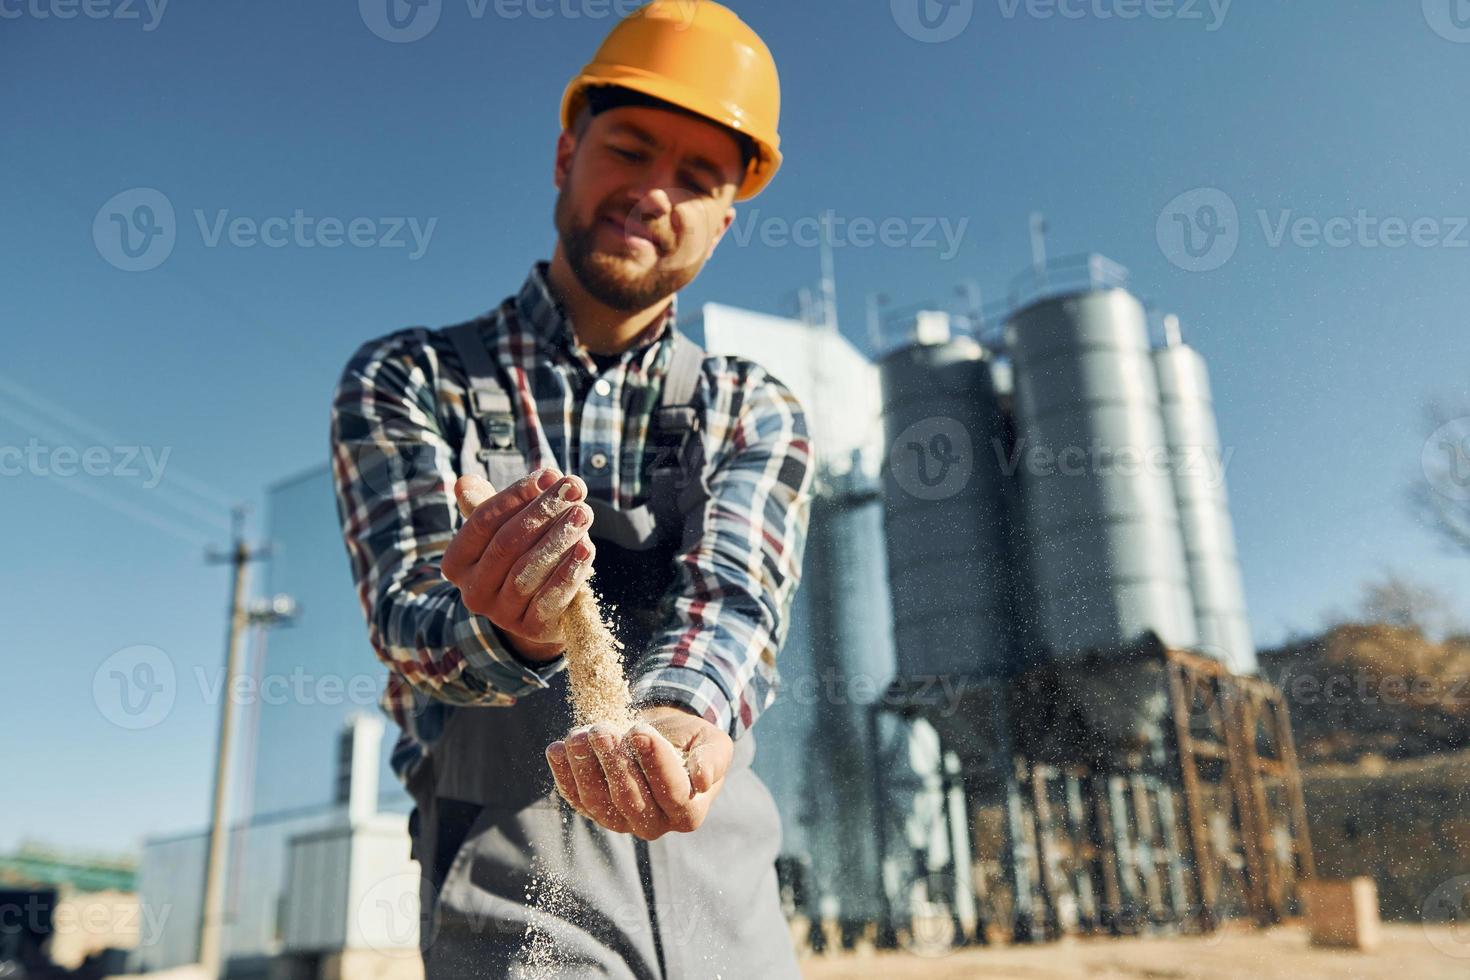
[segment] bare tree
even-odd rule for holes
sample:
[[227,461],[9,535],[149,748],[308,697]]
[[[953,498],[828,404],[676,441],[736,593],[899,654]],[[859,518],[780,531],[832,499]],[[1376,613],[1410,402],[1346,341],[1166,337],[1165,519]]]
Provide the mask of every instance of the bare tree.
[[1362,582],[1355,602],[1328,608],[1322,613],[1322,621],[1325,629],[1348,625],[1386,625],[1413,629],[1426,637],[1445,635],[1460,628],[1451,596],[1433,585],[1413,578],[1396,569],[1383,567],[1374,578]]
[[1453,618],[1451,601],[1445,593],[1432,585],[1414,580],[1394,570],[1384,570],[1379,578],[1364,583],[1357,612],[1359,621],[1412,628],[1426,635],[1440,631],[1449,625]]

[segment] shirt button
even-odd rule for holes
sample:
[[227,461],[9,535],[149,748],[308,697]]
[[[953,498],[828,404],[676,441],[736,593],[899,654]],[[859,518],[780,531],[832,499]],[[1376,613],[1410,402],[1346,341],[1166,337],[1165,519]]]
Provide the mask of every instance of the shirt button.
[[606,396],[610,393],[611,387],[610,383],[605,379],[599,379],[594,386],[594,391],[601,396]]
[[596,452],[591,456],[590,461],[592,467],[596,470],[602,470],[608,465],[608,458],[603,452]]

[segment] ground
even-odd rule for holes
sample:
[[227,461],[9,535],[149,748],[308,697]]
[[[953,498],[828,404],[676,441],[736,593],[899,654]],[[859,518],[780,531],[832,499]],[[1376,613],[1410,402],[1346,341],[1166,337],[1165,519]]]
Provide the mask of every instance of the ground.
[[1470,927],[1386,924],[1380,947],[1372,953],[1312,948],[1302,927],[1287,926],[1265,931],[1233,933],[1208,938],[1192,937],[1077,940],[1038,946],[967,950],[940,957],[925,957],[904,953],[813,957],[802,962],[804,980],[846,980],[873,977],[889,980],[953,980],[976,977],[1013,978],[1017,980],[1072,980],[1076,978],[1147,978],[1151,980],[1225,980],[1265,978],[1320,980],[1462,980],[1470,975]]

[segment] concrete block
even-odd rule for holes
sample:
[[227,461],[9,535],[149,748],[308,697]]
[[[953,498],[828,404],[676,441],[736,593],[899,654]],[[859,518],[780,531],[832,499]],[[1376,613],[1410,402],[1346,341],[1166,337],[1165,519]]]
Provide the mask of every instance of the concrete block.
[[1356,949],[1366,951],[1377,948],[1380,941],[1381,927],[1376,882],[1370,877],[1358,877],[1347,880],[1306,880],[1299,883],[1312,945]]

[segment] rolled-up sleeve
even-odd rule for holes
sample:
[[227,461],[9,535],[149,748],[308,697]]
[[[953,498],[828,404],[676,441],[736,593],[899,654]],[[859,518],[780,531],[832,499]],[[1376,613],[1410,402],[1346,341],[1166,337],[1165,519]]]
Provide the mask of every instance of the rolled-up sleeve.
[[810,512],[813,478],[812,447],[802,407],[787,387],[754,365],[738,390],[726,451],[707,475],[710,496],[705,504],[702,533],[694,546],[677,557],[677,573],[670,593],[667,625],[635,670],[634,692],[640,704],[675,704],[688,708],[738,739],[776,696],[776,654],[785,641],[791,608],[799,581]]
[[548,686],[548,678],[563,666],[561,659],[544,666],[527,664],[513,652],[492,622],[466,609],[458,588],[442,576],[440,560],[462,521],[452,491],[458,462],[437,415],[435,382],[441,362],[427,330],[415,327],[366,343],[350,358],[336,388],[331,411],[331,463],[337,508],[352,573],[373,650],[390,671],[390,691],[404,687],[441,701],[461,705],[505,705],[524,694]]

